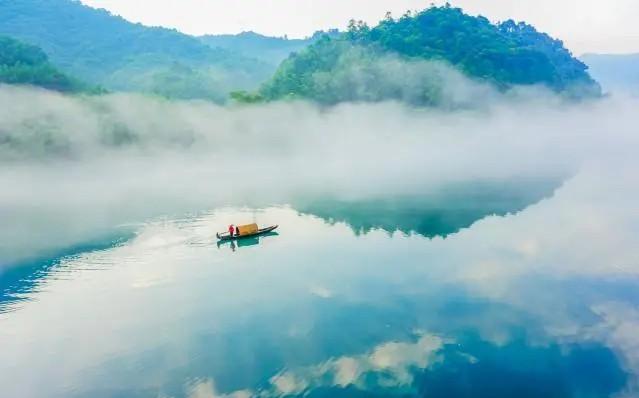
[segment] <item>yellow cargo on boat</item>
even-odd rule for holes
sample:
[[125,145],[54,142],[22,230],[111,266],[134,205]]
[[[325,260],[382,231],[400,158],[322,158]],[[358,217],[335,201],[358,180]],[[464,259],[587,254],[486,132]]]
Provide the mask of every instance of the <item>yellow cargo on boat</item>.
[[240,226],[238,226],[240,236],[248,235],[257,233],[258,231],[258,225],[255,223],[246,225]]

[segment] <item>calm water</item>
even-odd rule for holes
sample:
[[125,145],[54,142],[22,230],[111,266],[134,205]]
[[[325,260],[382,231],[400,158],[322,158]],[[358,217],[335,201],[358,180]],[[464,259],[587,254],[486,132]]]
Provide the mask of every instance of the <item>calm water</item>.
[[[160,218],[135,227],[131,234],[71,249],[52,258],[36,260],[6,270],[0,277],[0,397],[146,397],[179,398],[308,396],[313,397],[634,397],[639,395],[639,224],[633,175],[611,177],[594,172],[578,175],[562,183],[544,183],[524,195],[507,185],[499,189],[477,186],[430,197],[358,200],[317,199],[258,209],[215,209],[191,216]],[[215,244],[214,233],[229,224],[255,221],[261,224],[281,224],[277,234],[233,244]]]

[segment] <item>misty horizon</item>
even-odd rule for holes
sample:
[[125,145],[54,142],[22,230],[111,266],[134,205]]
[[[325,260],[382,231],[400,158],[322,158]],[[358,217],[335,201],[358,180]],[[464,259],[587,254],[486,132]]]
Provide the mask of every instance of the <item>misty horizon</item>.
[[[456,0],[454,4],[375,0],[277,0],[273,2],[209,0],[137,2],[122,0],[0,0],[0,397],[39,398],[538,398],[636,398],[639,394],[639,134],[639,57],[632,55],[574,55],[574,50],[639,51],[635,19],[639,4],[628,0],[599,3],[539,1]],[[239,28],[279,36],[337,28],[299,41],[248,34],[200,37],[204,31],[234,31]]]
[[[350,19],[363,20],[371,25],[377,24],[390,11],[396,18],[408,11],[421,10],[429,4],[419,1],[390,2],[377,1],[363,8],[356,2],[341,5],[327,4],[323,6],[307,4],[296,7],[293,3],[282,1],[267,12],[252,14],[253,4],[242,7],[230,7],[226,10],[218,5],[199,3],[192,8],[187,4],[180,8],[161,3],[157,5],[155,10],[118,0],[83,0],[84,4],[97,8],[104,8],[131,21],[151,26],[172,28],[194,36],[236,34],[252,31],[266,36],[302,39],[310,37],[314,32],[331,29],[345,30]],[[626,25],[632,25],[631,20],[627,20],[636,10],[636,5],[620,0],[616,7],[583,7],[580,21],[567,21],[564,17],[574,9],[571,5],[552,2],[541,4],[537,2],[523,3],[518,6],[506,5],[491,1],[477,2],[458,0],[449,3],[474,15],[482,15],[495,22],[510,19],[531,23],[550,34],[561,38],[569,43],[568,47],[580,56],[591,53],[625,54],[639,52],[638,34],[631,26],[623,27],[611,22],[623,20]],[[587,33],[587,22],[596,26],[598,32],[607,32],[603,38]],[[557,8],[556,15],[545,13],[543,9],[553,5]],[[284,18],[291,12],[300,19],[299,24],[294,22],[294,18]],[[441,6],[447,2],[442,0],[432,3]],[[216,20],[215,28],[210,28],[210,20]],[[310,23],[314,26],[310,30],[302,28]],[[220,31],[219,25],[229,26]],[[199,10],[198,14],[191,14],[192,10]],[[280,30],[289,24],[289,29]],[[240,15],[248,12],[248,17]],[[181,14],[181,20],[175,18]]]
[[[608,155],[630,147],[625,141],[634,139],[628,120],[618,117],[619,110],[631,110],[638,100],[620,97],[573,104],[545,91],[524,91],[517,95],[493,93],[493,103],[484,101],[473,110],[420,109],[394,102],[374,104],[345,104],[327,109],[305,102],[225,107],[198,101],[171,101],[130,94],[115,94],[94,98],[77,98],[36,90],[0,86],[0,102],[5,105],[0,112],[0,131],[12,131],[0,147],[3,161],[2,185],[14,187],[2,197],[5,223],[1,229],[5,262],[18,244],[27,246],[17,252],[38,249],[25,243],[32,240],[30,223],[38,220],[63,219],[85,207],[91,217],[77,225],[78,230],[59,247],[45,234],[41,239],[48,251],[83,243],[81,236],[109,235],[118,225],[170,212],[189,212],[213,205],[266,206],[272,204],[286,205],[297,198],[323,196],[349,200],[411,196],[450,185],[475,181],[510,181],[516,179],[566,179],[591,163],[607,162]],[[30,199],[50,198],[52,208],[38,206],[44,213],[37,217],[29,216]],[[615,142],[598,133],[614,124]],[[132,210],[105,223],[116,208]],[[280,177],[280,170],[296,170],[297,176]],[[467,81],[463,93],[473,93],[474,83]],[[234,164],[231,171],[220,174],[218,170]],[[155,206],[144,208],[152,197]],[[321,163],[321,169],[306,166]],[[255,164],[259,164],[259,174],[254,173]],[[87,191],[78,197],[74,191]]]

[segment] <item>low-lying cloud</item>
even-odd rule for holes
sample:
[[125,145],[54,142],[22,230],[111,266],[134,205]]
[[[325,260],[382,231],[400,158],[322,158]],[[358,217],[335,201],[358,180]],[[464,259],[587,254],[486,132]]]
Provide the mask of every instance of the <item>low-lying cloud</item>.
[[635,146],[636,100],[611,98],[577,104],[567,103],[545,92],[489,97],[482,106],[454,111],[410,107],[396,102],[348,104],[325,108],[302,102],[222,107],[201,101],[176,102],[123,93],[97,97],[70,97],[34,89],[0,86],[0,266],[108,235],[119,227],[162,215],[205,210],[220,206],[261,206],[290,203],[293,198],[308,195],[325,195],[346,199],[426,194],[444,185],[472,181],[498,181],[525,178],[553,178],[570,175],[585,164],[593,165],[620,157],[630,159]]

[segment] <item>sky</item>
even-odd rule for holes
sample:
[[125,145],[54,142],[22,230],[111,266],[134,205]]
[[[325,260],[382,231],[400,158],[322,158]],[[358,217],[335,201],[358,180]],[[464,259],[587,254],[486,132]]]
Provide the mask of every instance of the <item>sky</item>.
[[[350,18],[360,19],[374,25],[389,10],[397,17],[407,10],[423,9],[433,2],[440,5],[444,1],[418,0],[164,0],[142,1],[120,0],[80,0],[85,4],[95,7],[104,8],[129,20],[149,25],[171,27],[193,35],[231,33],[253,31],[272,36],[305,37],[317,30],[332,28],[344,28]],[[609,0],[605,1],[583,0],[451,0],[452,4],[463,8],[471,14],[481,14],[496,22],[510,18],[529,22],[541,30],[563,40],[568,48],[578,55],[589,52],[606,53],[618,53],[639,52],[639,26],[636,22],[636,17],[639,13],[639,0]]]

